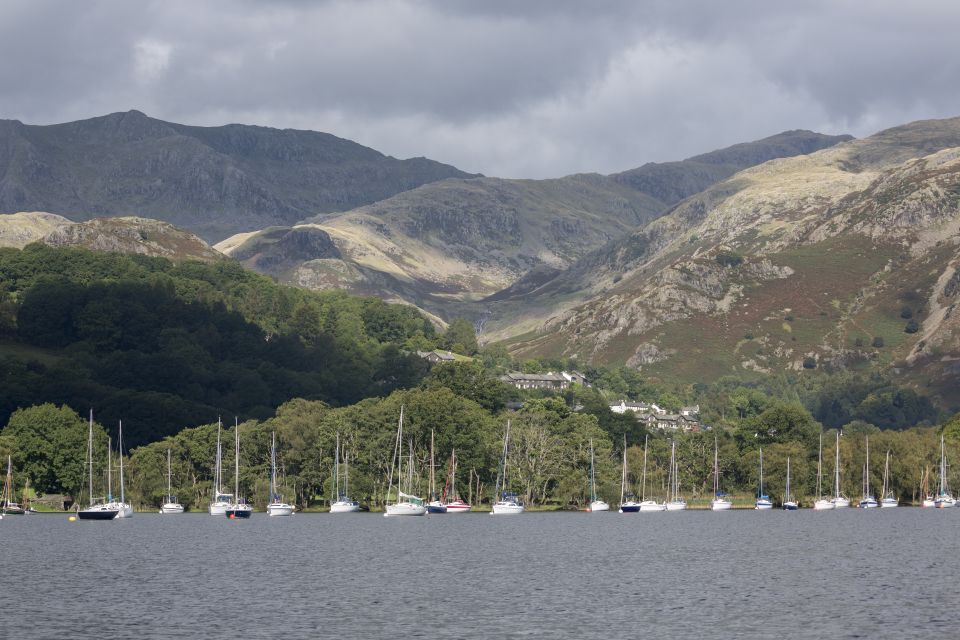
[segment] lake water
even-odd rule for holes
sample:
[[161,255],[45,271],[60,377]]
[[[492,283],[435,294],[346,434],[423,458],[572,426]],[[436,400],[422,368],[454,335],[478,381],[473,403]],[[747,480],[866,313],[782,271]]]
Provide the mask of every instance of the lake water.
[[913,638],[960,637],[960,596],[956,587],[960,510],[902,509],[825,512],[700,512],[639,514],[533,513],[495,518],[485,514],[439,515],[416,518],[384,518],[379,514],[300,514],[290,518],[270,518],[258,512],[248,522],[197,514],[177,516],[138,514],[131,521],[69,522],[63,514],[9,517],[0,522],[0,604],[6,618],[0,629],[4,638],[621,638]]

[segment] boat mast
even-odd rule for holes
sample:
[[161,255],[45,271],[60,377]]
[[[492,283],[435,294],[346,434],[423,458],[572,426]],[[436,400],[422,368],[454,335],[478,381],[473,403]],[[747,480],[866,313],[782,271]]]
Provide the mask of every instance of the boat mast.
[[715,448],[714,471],[714,493],[716,499],[719,490],[718,475],[718,445],[716,435],[715,437]]
[[624,432],[623,441],[623,461],[622,472],[621,493],[620,504],[622,505],[624,501],[625,493],[626,471],[627,458],[626,447],[626,440]]
[[270,495],[270,500],[271,502],[275,501],[276,473],[276,455],[275,432],[272,432],[271,457],[271,472]]
[[591,502],[596,501],[595,484],[594,461],[594,454],[592,440],[591,438],[589,442],[590,446],[590,467],[591,489]]
[[788,455],[787,462],[786,487],[786,489],[784,501],[790,501],[790,458]]
[[882,494],[881,498],[885,498],[887,496],[888,488],[888,484],[889,462],[890,453],[889,448],[886,454],[885,465],[884,472]]
[[435,473],[434,450],[434,429],[431,429],[430,459],[430,472],[429,476],[430,484],[430,500],[433,500],[436,494],[435,489]]
[[839,429],[836,435],[835,467],[835,476],[834,481],[835,487],[835,497],[839,498],[841,494],[840,487],[840,477],[839,454]]
[[456,470],[456,464],[455,449],[452,449],[451,454],[450,488],[449,496],[451,496],[454,500],[458,499],[455,486]]
[[335,490],[334,495],[335,501],[340,501],[339,480],[339,459],[340,455],[339,442],[339,431],[336,435],[335,453],[334,470]]
[[88,460],[89,482],[89,497],[91,507],[93,504],[93,453],[92,455],[93,447],[93,416],[92,409],[90,409],[89,418],[88,445]]
[[864,497],[870,496],[869,489],[869,435],[865,436],[865,441],[866,455],[864,469]]
[[172,494],[171,487],[171,451],[168,447],[167,453],[168,463],[168,487],[167,502],[170,503]]
[[759,491],[758,498],[763,496],[763,463],[762,448],[760,448],[759,451],[760,466],[759,477]]
[[818,502],[822,497],[822,430],[819,437],[818,454],[817,483],[817,496]]
[[239,504],[239,450],[240,452],[239,443],[239,431],[237,418],[235,415],[235,485],[234,504]]
[[644,453],[642,475],[642,493],[641,500],[645,502],[645,492],[646,474],[647,466],[648,444],[648,435],[645,435]]
[[108,483],[107,500],[109,502],[113,502],[112,489],[112,469],[111,465],[112,459],[112,439],[108,436],[108,475],[107,479]]
[[222,492],[222,454],[221,435],[222,423],[221,418],[218,414],[218,422],[217,443],[215,468],[216,478],[216,493],[215,500]]
[[118,444],[119,468],[120,492],[120,499],[121,503],[125,503],[124,479],[123,468],[122,438],[122,420],[119,421]]

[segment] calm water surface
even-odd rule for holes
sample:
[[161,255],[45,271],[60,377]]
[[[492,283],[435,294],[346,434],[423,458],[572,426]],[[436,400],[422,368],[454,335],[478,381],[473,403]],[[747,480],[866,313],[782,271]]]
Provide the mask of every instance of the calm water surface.
[[166,516],[139,513],[129,521],[70,523],[63,514],[9,517],[0,522],[0,601],[5,612],[22,623],[0,625],[2,638],[604,638],[638,637],[703,638],[960,638],[960,598],[957,581],[960,510],[904,509],[826,512],[697,512],[636,514],[534,513],[503,517],[469,514],[387,519],[378,514],[300,514],[290,518],[270,518],[257,512],[248,522],[197,514]]

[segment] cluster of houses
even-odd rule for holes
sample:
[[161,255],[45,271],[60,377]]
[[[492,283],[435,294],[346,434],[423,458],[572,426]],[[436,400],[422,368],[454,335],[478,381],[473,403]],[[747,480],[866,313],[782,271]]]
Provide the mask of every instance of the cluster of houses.
[[610,410],[616,413],[623,414],[630,412],[648,428],[655,428],[663,430],[700,432],[702,426],[700,420],[700,410],[699,405],[682,407],[679,413],[673,414],[654,403],[634,402],[627,402],[622,399],[619,403],[609,405]]
[[[671,413],[654,403],[632,402],[622,400],[618,403],[608,405],[611,411],[621,414],[632,412],[638,420],[648,428],[675,431],[696,432],[701,430],[700,413],[699,405],[682,407],[678,414]],[[587,379],[580,373],[562,371],[558,373],[529,374],[512,372],[500,376],[500,380],[521,390],[540,389],[555,391],[564,391],[574,384],[589,386]]]

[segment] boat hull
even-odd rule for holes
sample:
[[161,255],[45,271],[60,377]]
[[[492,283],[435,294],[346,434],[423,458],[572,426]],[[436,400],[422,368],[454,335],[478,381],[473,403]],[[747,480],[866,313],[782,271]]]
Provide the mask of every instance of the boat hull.
[[384,516],[421,516],[426,515],[427,511],[425,506],[411,503],[398,503],[398,504],[387,505]]
[[126,503],[121,502],[117,504],[117,518],[129,518],[133,517],[134,513],[132,506]]
[[658,503],[652,500],[648,500],[640,503],[640,512],[658,512],[666,510],[666,504]]
[[635,513],[641,511],[641,504],[637,502],[633,501],[630,501],[623,503],[619,506],[618,511],[620,513]]
[[426,504],[427,513],[434,514],[442,514],[447,513],[447,507],[438,501],[434,501]]
[[783,503],[782,507],[784,511],[785,510],[798,510],[799,506],[798,503],[792,501],[788,501],[788,502]]
[[679,511],[687,509],[687,503],[684,501],[672,501],[667,503],[666,504],[666,511]]
[[724,511],[732,509],[732,504],[730,501],[722,499],[714,499],[711,504],[711,511]]
[[895,508],[899,506],[898,500],[895,498],[883,498],[880,503],[880,508]]
[[758,499],[755,503],[755,510],[772,510],[773,506],[772,500],[764,499]]
[[848,498],[844,497],[840,497],[830,500],[834,504],[834,508],[845,508],[850,507],[851,502]]
[[357,512],[361,509],[359,503],[348,501],[338,501],[331,505],[329,512],[332,513],[348,513]]
[[176,503],[166,503],[161,506],[159,513],[168,515],[173,514],[180,514],[184,513],[184,508],[182,504]]
[[935,500],[931,498],[926,498],[922,500],[921,506],[925,508],[930,508],[935,507]]
[[225,516],[229,519],[249,519],[252,514],[252,508],[248,505],[235,506],[235,505],[225,509]]
[[272,503],[267,506],[268,516],[289,516],[293,515],[294,511],[293,505],[282,503]]
[[457,501],[446,505],[447,513],[466,513],[470,511],[472,507],[468,504],[462,501]]
[[837,507],[834,502],[830,500],[821,499],[814,502],[813,509],[817,511],[833,510]]
[[229,507],[230,506],[226,504],[215,503],[208,506],[208,511],[209,515],[214,516],[222,516],[226,515],[226,512]]
[[79,520],[112,520],[116,518],[118,513],[116,510],[104,508],[95,508],[78,511],[77,516]]
[[609,511],[609,504],[605,502],[600,500],[595,501],[591,502],[587,512],[604,512]]
[[492,508],[491,515],[506,515],[519,514],[523,513],[525,508],[523,505],[516,503],[498,503],[494,504]]

